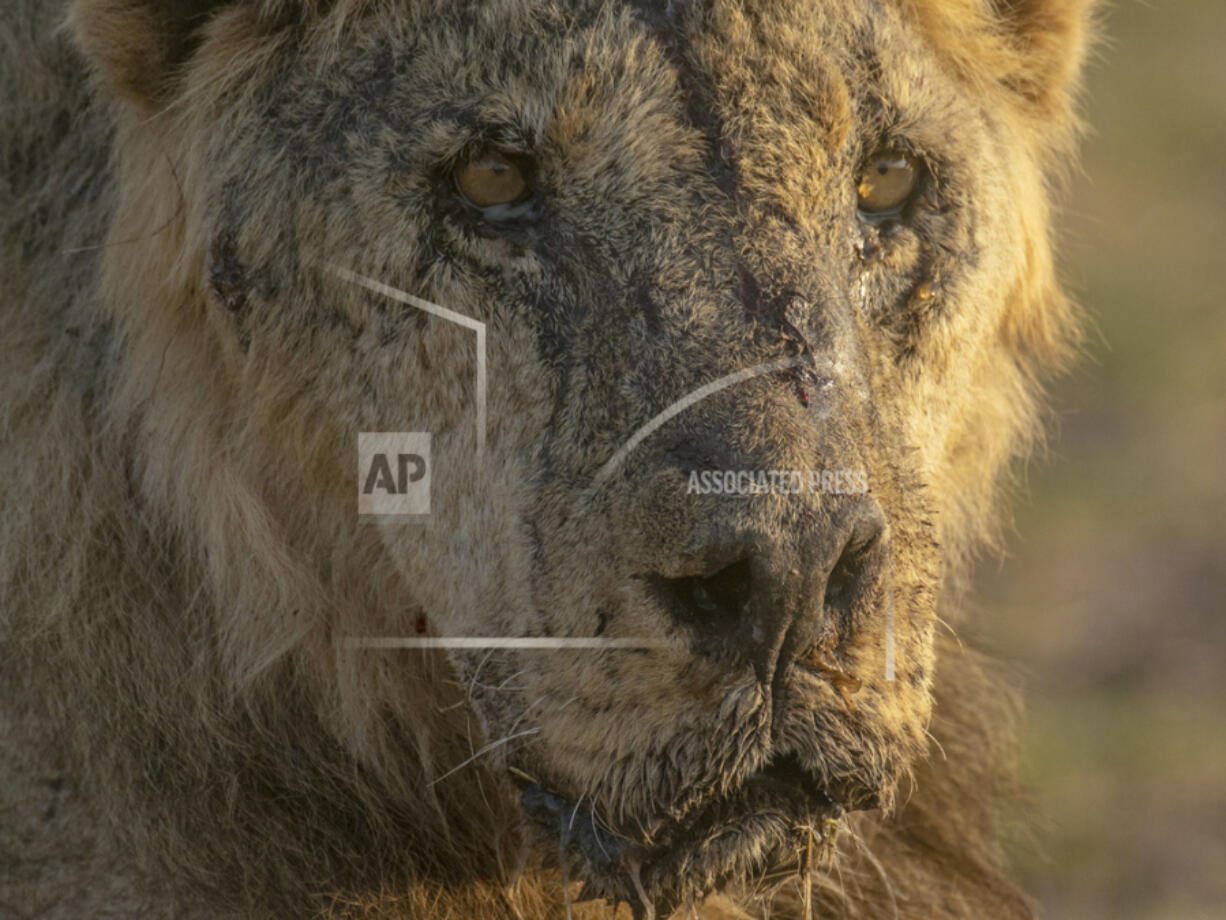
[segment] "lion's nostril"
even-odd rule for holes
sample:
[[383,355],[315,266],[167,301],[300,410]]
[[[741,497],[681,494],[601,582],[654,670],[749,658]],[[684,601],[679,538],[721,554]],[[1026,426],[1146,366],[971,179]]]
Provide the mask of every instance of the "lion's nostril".
[[854,527],[827,578],[824,596],[824,608],[827,615],[844,635],[851,631],[852,606],[874,576],[879,554],[877,552],[884,526],[880,516],[870,514],[861,519]]
[[724,567],[712,574],[659,579],[657,583],[671,598],[673,611],[685,624],[711,634],[717,634],[733,629],[748,616],[752,592],[752,579],[749,559],[743,559]]
[[705,612],[718,612],[718,603],[715,596],[703,581],[699,579],[690,579],[692,599],[696,607]]
[[860,554],[844,550],[828,579],[825,592],[825,606],[829,609],[841,609],[853,595],[856,584],[860,578],[862,568]]

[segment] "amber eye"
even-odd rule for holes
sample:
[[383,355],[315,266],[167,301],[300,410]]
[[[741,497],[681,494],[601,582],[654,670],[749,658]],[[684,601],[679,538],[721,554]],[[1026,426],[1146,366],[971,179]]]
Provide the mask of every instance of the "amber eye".
[[529,196],[529,185],[523,169],[512,157],[495,151],[484,151],[457,168],[454,173],[455,186],[467,201],[479,208],[487,208],[521,202]]
[[910,199],[918,183],[920,172],[919,160],[907,153],[894,149],[880,149],[872,155],[860,176],[857,189],[859,211],[866,214],[877,215],[898,210]]

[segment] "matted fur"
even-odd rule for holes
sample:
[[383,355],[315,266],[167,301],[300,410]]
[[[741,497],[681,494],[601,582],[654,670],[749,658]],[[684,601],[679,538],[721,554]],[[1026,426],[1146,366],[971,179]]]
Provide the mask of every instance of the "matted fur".
[[[956,640],[970,561],[993,540],[1000,487],[1037,432],[1041,378],[1067,359],[1077,322],[1053,272],[1048,189],[1074,137],[1073,84],[1084,46],[1089,0],[787,0],[693,3],[166,0],[2,0],[0,4],[0,293],[5,329],[0,387],[0,691],[0,913],[36,917],[543,917],[608,915],[601,904],[576,904],[539,831],[525,832],[507,765],[525,766],[630,838],[730,792],[783,748],[850,803],[834,860],[808,879],[755,884],[754,851],[726,857],[748,873],[697,906],[706,918],[798,914],[835,917],[1030,918],[1033,909],[1002,867],[998,812],[1010,794],[1014,700],[995,666]],[[680,635],[637,585],[640,572],[679,572],[676,551],[705,519],[760,534],[818,595],[833,558],[810,579],[804,547],[825,554],[843,504],[717,506],[682,501],[668,472],[678,459],[771,468],[864,465],[889,527],[885,555],[842,652],[866,683],[851,713],[828,685],[797,676],[784,689],[803,704],[759,723],[769,700],[730,652],[558,658],[348,650],[344,636],[413,634],[420,615],[445,635]],[[452,215],[436,171],[484,142],[537,153],[552,208],[544,235],[500,240]],[[772,304],[792,288],[812,307],[799,333],[833,369],[837,402],[782,374],[715,396],[633,457],[601,497],[582,504],[592,475],[637,426],[693,387],[781,353]],[[379,528],[354,515],[356,432],[431,430],[439,473],[433,521],[419,528]],[[930,157],[941,199],[870,258],[854,206],[856,166],[875,144],[896,138]],[[324,263],[350,268],[486,321],[490,329],[489,457],[474,459],[471,335],[405,312],[328,274]],[[898,681],[884,681],[884,597],[898,608]]]

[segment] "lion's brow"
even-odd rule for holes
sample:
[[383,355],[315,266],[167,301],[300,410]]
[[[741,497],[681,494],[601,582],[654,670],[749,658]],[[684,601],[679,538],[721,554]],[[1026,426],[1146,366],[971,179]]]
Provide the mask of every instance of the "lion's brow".
[[710,174],[720,191],[734,199],[740,190],[739,166],[735,149],[726,136],[725,127],[715,103],[715,90],[708,76],[695,66],[684,26],[686,9],[695,5],[694,0],[625,0],[626,4],[647,29],[649,36],[663,48],[668,59],[676,69],[679,86],[684,96],[686,116],[691,125],[705,136],[708,141],[706,163]]

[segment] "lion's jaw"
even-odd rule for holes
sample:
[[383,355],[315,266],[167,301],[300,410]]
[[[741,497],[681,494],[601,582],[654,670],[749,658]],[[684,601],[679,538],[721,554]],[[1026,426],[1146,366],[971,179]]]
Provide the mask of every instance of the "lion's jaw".
[[[933,609],[939,565],[931,535],[904,503],[890,517],[873,501],[787,497],[781,514],[778,497],[749,495],[706,501],[688,492],[689,471],[672,456],[646,488],[627,475],[601,515],[588,489],[568,504],[556,495],[542,506],[567,510],[531,518],[544,571],[535,578],[533,635],[604,638],[631,646],[527,652],[500,658],[487,652],[461,661],[475,705],[493,713],[506,706],[507,687],[516,688],[515,722],[494,727],[507,742],[493,754],[519,784],[522,804],[549,855],[556,854],[569,878],[587,880],[585,895],[665,908],[756,877],[800,870],[799,852],[832,835],[830,821],[853,809],[890,808],[898,780],[925,748]],[[780,402],[773,415],[747,399],[742,411],[768,421],[788,414],[791,380],[772,384]],[[788,457],[714,460],[719,469],[788,469]],[[664,525],[653,532],[615,525],[616,514],[635,520],[683,521],[681,540]],[[713,454],[737,450],[734,397],[721,429],[729,433]],[[809,453],[843,469],[838,447],[827,444]],[[875,472],[877,457],[855,459]],[[813,430],[831,431],[829,420]]]

